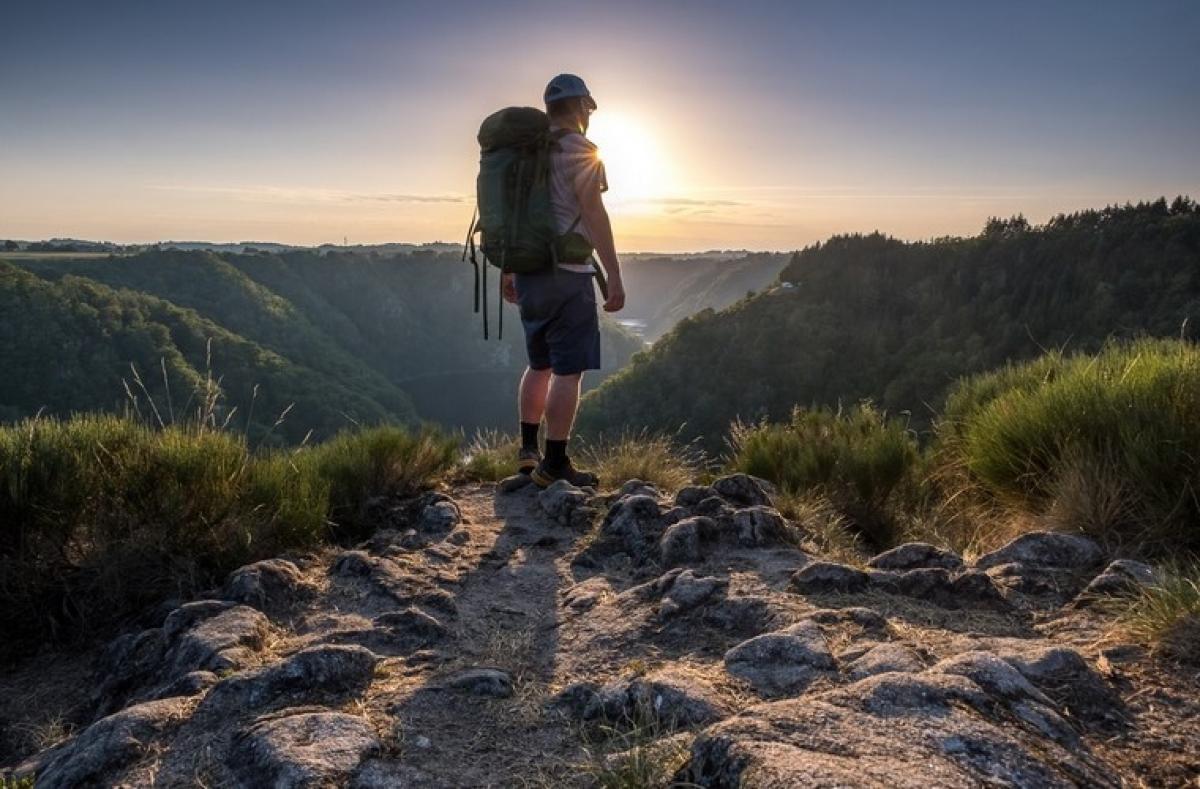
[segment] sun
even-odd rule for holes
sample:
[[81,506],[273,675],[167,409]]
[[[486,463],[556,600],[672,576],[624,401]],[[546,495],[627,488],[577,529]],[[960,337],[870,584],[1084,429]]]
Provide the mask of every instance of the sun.
[[647,125],[628,115],[601,109],[591,119],[587,136],[599,147],[599,155],[605,166],[610,186],[609,197],[615,202],[626,203],[650,200],[671,193],[675,185],[669,162],[658,142],[656,135],[652,133]]

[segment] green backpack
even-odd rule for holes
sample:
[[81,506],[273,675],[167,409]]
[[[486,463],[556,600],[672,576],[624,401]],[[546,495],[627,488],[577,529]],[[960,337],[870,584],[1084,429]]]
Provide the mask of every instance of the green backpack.
[[[480,167],[477,179],[477,210],[468,233],[463,259],[469,255],[475,270],[475,312],[483,311],[484,339],[488,337],[487,299],[487,265],[481,266],[476,256],[475,235],[480,234],[480,248],[487,262],[506,273],[532,273],[552,268],[560,260],[576,261],[588,258],[593,250],[583,235],[574,231],[578,218],[566,234],[558,233],[549,196],[550,153],[567,130],[551,130],[548,116],[540,110],[530,107],[508,107],[488,116],[482,123],[477,137],[481,150]],[[503,330],[503,301],[499,300],[500,334]]]

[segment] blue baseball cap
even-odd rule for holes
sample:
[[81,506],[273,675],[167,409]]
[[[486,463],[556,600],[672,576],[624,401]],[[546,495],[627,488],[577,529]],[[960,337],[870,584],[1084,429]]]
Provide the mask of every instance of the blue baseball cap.
[[544,100],[546,104],[562,99],[571,98],[583,98],[585,106],[591,110],[595,110],[597,106],[586,85],[582,79],[576,75],[563,73],[553,78],[548,84],[544,93]]

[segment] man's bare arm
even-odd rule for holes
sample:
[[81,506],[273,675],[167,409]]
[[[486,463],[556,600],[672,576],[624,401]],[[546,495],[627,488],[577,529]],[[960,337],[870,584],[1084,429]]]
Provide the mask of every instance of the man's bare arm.
[[604,307],[607,312],[616,312],[624,307],[625,297],[620,262],[617,256],[610,219],[603,203],[601,192],[594,182],[578,185],[576,190],[581,212],[581,219],[588,231],[591,240],[606,274],[608,283],[608,297]]

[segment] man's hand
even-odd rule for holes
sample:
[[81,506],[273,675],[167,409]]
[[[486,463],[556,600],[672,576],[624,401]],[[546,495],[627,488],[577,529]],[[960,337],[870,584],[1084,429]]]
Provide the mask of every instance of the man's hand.
[[604,307],[605,312],[618,312],[624,307],[625,301],[625,293],[622,281],[618,278],[614,278],[609,280],[607,284],[608,294]]
[[515,284],[514,275],[510,273],[506,273],[502,275],[502,294],[505,301],[511,304],[516,304],[518,300]]

